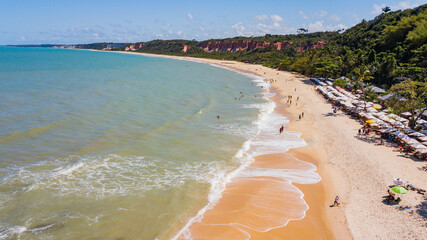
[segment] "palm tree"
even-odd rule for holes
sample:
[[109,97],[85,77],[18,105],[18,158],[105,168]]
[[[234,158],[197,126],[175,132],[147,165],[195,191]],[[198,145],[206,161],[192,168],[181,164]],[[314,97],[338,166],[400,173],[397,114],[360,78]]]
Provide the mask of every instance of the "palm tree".
[[353,74],[353,84],[356,86],[360,84],[363,91],[364,110],[366,111],[366,98],[367,92],[370,86],[368,85],[370,84],[365,84],[363,83],[372,79],[371,73],[365,65],[362,65],[358,68],[354,69]]
[[390,7],[386,6],[383,8],[382,9],[383,13],[386,13],[391,11]]
[[308,32],[308,29],[303,28],[300,28],[296,31],[300,34],[303,33],[301,34]]

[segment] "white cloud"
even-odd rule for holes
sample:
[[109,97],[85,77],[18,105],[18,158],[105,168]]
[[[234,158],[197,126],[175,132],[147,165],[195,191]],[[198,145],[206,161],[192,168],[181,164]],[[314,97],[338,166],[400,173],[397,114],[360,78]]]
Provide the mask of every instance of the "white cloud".
[[283,18],[277,15],[272,15],[270,16],[272,20],[272,21],[276,22],[280,22],[283,21]]
[[383,4],[379,5],[378,4],[374,4],[373,8],[374,8],[371,12],[371,14],[376,15],[380,14],[382,12],[382,8],[383,8],[387,5]]
[[241,22],[238,23],[232,26],[232,30],[233,29],[240,35],[246,35],[244,34],[245,28],[242,24]]
[[334,14],[334,15],[329,16],[329,19],[333,21],[336,21],[337,22],[341,20],[341,19],[338,15]]
[[315,17],[319,18],[323,18],[327,16],[328,14],[326,11],[322,10],[321,10],[313,14],[315,15]]
[[270,20],[274,22],[279,22],[283,21],[283,18],[278,15],[270,15],[262,14],[264,15],[259,15],[255,16],[255,18],[256,20],[261,22],[264,21]]
[[332,25],[324,25],[324,22],[322,21],[317,21],[317,22],[309,24],[308,27],[309,32],[329,31],[334,31],[342,29],[346,29],[347,28],[346,26],[342,24],[338,24],[334,26]]
[[187,15],[190,20],[193,20],[194,18],[194,16],[190,13],[187,14]]
[[422,4],[422,0],[408,0],[399,2],[395,5],[386,5],[385,3],[378,5],[380,4],[374,4],[373,9],[370,14],[377,15],[382,13],[382,8],[389,6],[392,11],[400,10],[417,7],[418,6]]
[[299,11],[299,13],[303,18],[304,19],[309,19],[309,18],[303,11]]
[[259,22],[256,24],[244,24],[240,22],[230,27],[234,30],[231,32],[225,32],[221,37],[230,36],[234,36],[237,34],[243,36],[257,36],[267,34],[284,34],[295,33],[296,29],[284,26],[283,27],[281,23],[285,21],[281,16],[277,15],[259,15],[254,18]]
[[403,1],[398,3],[397,6],[394,6],[390,7],[394,10],[403,9],[413,8],[418,6],[422,4],[421,1],[417,0],[419,1],[412,1],[408,0],[410,1]]
[[176,34],[179,36],[183,35],[182,34],[182,31],[178,31]]
[[257,15],[259,16],[255,16],[255,19],[258,21],[264,21],[268,20],[268,15]]

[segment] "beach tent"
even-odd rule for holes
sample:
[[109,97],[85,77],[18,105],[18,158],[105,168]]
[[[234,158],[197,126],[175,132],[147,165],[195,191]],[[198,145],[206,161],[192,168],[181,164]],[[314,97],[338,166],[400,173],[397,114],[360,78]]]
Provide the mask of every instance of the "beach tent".
[[375,86],[371,86],[369,87],[372,92],[377,93],[385,93],[385,90]]
[[398,131],[398,129],[394,128],[387,128],[389,129],[380,130],[380,132],[385,133],[390,133]]
[[427,142],[427,136],[422,136],[424,137],[417,137],[417,139],[423,142]]
[[394,96],[396,95],[393,94],[389,94],[385,95],[377,98],[382,101],[387,101]]
[[346,81],[350,81],[350,79],[344,76],[342,76],[338,79],[342,79]]
[[408,137],[403,139],[402,140],[409,145],[415,145],[420,144],[417,140],[413,139],[413,138]]
[[416,153],[417,152],[421,154],[426,154],[427,152],[427,148],[425,149],[416,149]]
[[412,129],[408,128],[404,128],[406,129],[402,129],[403,132],[407,134],[415,133],[416,131]]
[[407,135],[410,135],[408,136],[415,137],[424,137],[425,135],[418,132],[414,132]]
[[412,114],[408,112],[404,112],[404,113],[399,114],[404,117],[408,117],[412,116]]

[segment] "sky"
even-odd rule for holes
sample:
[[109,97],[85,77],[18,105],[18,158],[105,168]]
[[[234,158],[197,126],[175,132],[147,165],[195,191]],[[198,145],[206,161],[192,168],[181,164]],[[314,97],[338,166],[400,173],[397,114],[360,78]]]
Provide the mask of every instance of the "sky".
[[69,44],[103,42],[134,42],[149,41],[155,39],[192,39],[201,40],[239,36],[258,36],[268,34],[295,34],[298,28],[307,28],[309,32],[326,31],[332,31],[349,28],[364,20],[369,20],[381,13],[382,7],[388,6],[393,10],[412,8],[427,3],[427,0],[359,0],[355,1],[343,0],[263,0],[218,0],[212,1],[194,0],[122,0],[118,1],[106,0],[0,0],[0,45],[37,44]]

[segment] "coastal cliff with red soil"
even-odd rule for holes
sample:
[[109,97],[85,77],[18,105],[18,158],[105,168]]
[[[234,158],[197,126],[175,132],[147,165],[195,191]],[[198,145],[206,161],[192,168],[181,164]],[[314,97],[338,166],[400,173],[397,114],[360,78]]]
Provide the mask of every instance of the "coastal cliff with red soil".
[[[205,52],[229,51],[232,52],[247,50],[249,51],[261,48],[266,48],[271,47],[279,51],[283,49],[291,47],[295,47],[296,51],[300,52],[311,49],[314,49],[326,46],[326,41],[320,41],[312,43],[308,42],[302,45],[295,46],[295,44],[291,41],[284,41],[273,43],[268,42],[264,41],[242,40],[223,40],[219,41],[206,41],[197,45]],[[125,49],[127,51],[136,51],[146,45],[142,42],[130,46]],[[187,52],[190,46],[174,42],[168,42],[168,45],[180,45],[182,48],[182,52]]]

